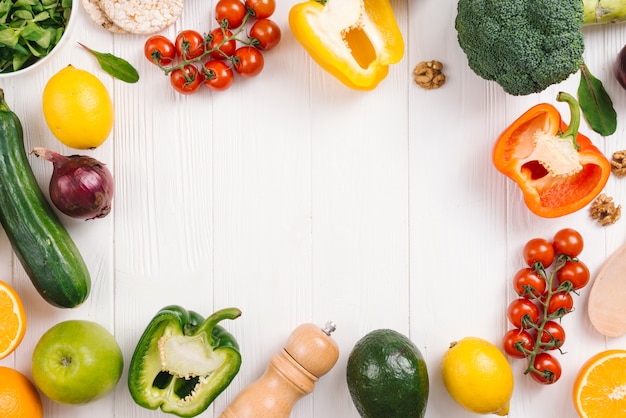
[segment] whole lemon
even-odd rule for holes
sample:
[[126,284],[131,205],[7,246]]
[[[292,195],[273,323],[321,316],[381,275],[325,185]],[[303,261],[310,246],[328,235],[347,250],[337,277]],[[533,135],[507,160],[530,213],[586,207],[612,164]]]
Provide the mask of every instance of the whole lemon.
[[114,118],[113,104],[106,88],[98,78],[87,71],[68,65],[51,77],[44,88],[42,102],[44,117],[51,131],[59,141],[69,147],[77,149],[92,149],[98,147],[108,138],[112,129]]
[[504,354],[492,343],[483,339],[475,337],[467,337],[457,342],[453,342],[443,357],[441,367],[443,382],[449,394],[461,407],[478,414],[493,414],[504,416],[508,414],[510,401],[513,391],[514,383],[513,372]]

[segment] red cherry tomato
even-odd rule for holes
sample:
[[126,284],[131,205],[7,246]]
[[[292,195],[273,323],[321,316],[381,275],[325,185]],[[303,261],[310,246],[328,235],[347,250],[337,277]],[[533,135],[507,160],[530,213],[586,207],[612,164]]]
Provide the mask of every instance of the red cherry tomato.
[[554,321],[547,321],[544,326],[540,339],[541,343],[543,343],[546,348],[550,350],[558,349],[564,344],[566,336],[565,332],[562,326],[558,323]]
[[210,40],[207,48],[212,51],[209,54],[212,59],[225,59],[232,56],[236,49],[236,39],[231,39],[224,42],[224,40],[234,36],[230,30],[221,28],[216,28],[211,31],[209,35]]
[[185,94],[191,94],[197,91],[202,82],[202,74],[198,71],[197,67],[191,64],[187,64],[181,69],[176,69],[170,73],[170,81],[173,88],[180,93]]
[[233,57],[234,68],[237,73],[244,77],[252,77],[260,74],[264,66],[264,59],[262,53],[256,48],[248,46],[244,46],[237,49]]
[[527,298],[538,298],[545,293],[547,287],[546,280],[538,273],[533,269],[529,267],[525,267],[517,272],[513,279],[513,286],[518,295]]
[[583,238],[579,232],[570,228],[566,228],[558,231],[553,238],[553,247],[557,253],[567,255],[571,257],[576,257],[582,252],[584,245]]
[[530,333],[521,329],[518,328],[507,331],[503,338],[503,348],[506,354],[516,358],[524,358],[528,355],[522,350],[532,351],[535,343],[534,339]]
[[573,298],[569,292],[559,292],[553,294],[548,302],[547,311],[548,316],[552,318],[559,318],[565,315],[573,310]]
[[528,266],[532,267],[534,263],[538,262],[545,268],[549,267],[553,263],[555,256],[555,252],[553,246],[548,240],[541,238],[535,238],[528,241],[523,248],[523,257]]
[[147,39],[144,45],[144,52],[145,56],[150,62],[164,66],[172,63],[176,57],[176,51],[173,43],[167,38],[161,35],[154,35]]
[[540,320],[541,312],[538,306],[531,300],[524,298],[520,298],[512,301],[509,305],[507,311],[507,316],[510,322],[517,328],[526,329],[532,327],[533,324],[537,324]]
[[215,10],[215,19],[221,27],[232,29],[240,27],[246,15],[247,11],[245,4],[239,0],[220,0],[216,3]]
[[221,60],[210,60],[204,64],[204,85],[213,90],[220,91],[228,89],[232,84],[234,75],[232,70],[227,63]]
[[556,271],[556,278],[559,284],[563,286],[568,286],[564,283],[569,282],[570,290],[578,290],[584,287],[589,283],[590,277],[590,272],[587,266],[583,262],[579,261],[567,260],[561,269]]
[[204,39],[203,35],[196,31],[192,30],[182,30],[177,36],[175,42],[176,53],[181,57],[188,59],[192,59],[198,57],[204,53]]
[[274,13],[276,6],[275,0],[246,0],[245,4],[248,9],[252,11],[254,17],[258,19],[262,19],[270,17]]
[[536,356],[533,362],[533,366],[536,370],[530,372],[531,377],[536,381],[543,384],[552,384],[558,381],[562,372],[561,366],[558,360],[551,355],[545,352],[536,355]]
[[274,21],[267,19],[260,19],[253,24],[249,32],[249,37],[255,46],[258,46],[259,49],[267,51],[275,47],[281,41],[281,31],[279,26]]

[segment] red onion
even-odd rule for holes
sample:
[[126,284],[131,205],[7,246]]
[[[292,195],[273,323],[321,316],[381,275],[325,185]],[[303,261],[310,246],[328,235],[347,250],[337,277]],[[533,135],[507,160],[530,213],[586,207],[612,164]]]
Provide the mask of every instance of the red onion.
[[620,51],[617,56],[615,60],[613,68],[614,72],[614,75],[616,79],[623,88],[626,89],[626,45]]
[[111,203],[114,192],[114,183],[111,173],[105,165],[92,157],[79,155],[65,156],[42,147],[36,147],[30,152],[53,163],[54,168],[49,186],[50,199],[59,210],[70,217],[85,219],[103,218],[111,212]]

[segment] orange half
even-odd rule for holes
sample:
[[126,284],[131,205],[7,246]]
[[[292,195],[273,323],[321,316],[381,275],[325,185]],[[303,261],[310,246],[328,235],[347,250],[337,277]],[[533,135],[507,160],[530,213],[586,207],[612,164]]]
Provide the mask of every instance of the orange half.
[[573,397],[574,405],[581,418],[613,418],[626,416],[626,350],[613,349],[601,352],[590,358],[581,368],[575,381],[573,389]]
[[15,290],[5,282],[0,281],[0,360],[11,354],[21,342],[25,334],[26,328],[26,316],[23,304],[19,296]]

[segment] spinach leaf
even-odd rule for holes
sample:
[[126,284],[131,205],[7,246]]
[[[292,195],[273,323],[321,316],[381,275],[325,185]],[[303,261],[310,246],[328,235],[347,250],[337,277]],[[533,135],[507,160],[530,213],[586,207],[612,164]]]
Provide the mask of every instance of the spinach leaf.
[[602,82],[591,74],[586,65],[582,64],[580,71],[580,82],[578,90],[578,96],[580,107],[585,118],[593,130],[603,136],[608,136],[615,133],[617,125],[617,115],[610,97],[604,88]]
[[139,75],[136,69],[127,61],[110,53],[105,53],[94,50],[80,43],[78,44],[95,56],[102,69],[112,76],[128,83],[136,83],[139,79]]

